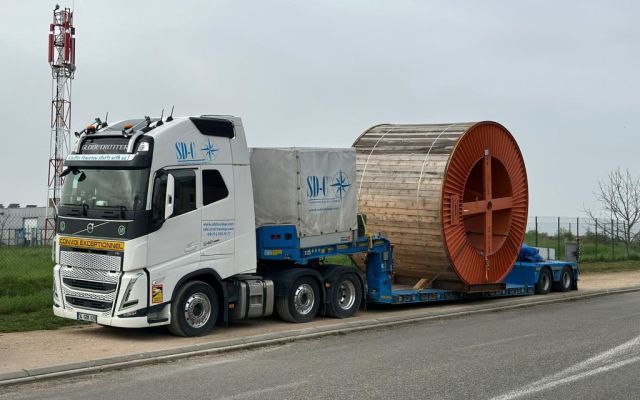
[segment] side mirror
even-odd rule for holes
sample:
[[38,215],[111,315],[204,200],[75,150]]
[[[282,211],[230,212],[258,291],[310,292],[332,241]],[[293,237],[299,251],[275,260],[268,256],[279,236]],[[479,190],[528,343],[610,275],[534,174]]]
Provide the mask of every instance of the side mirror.
[[164,216],[165,220],[169,218],[173,214],[174,210],[174,201],[175,181],[173,175],[169,173],[167,176],[167,182],[165,200],[165,214]]

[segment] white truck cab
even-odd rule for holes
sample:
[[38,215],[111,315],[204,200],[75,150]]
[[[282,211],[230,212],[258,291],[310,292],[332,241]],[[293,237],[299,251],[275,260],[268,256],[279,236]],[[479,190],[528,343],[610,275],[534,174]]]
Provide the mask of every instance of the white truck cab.
[[[57,223],[55,280],[56,292],[54,311],[58,316],[91,320],[100,324],[127,327],[141,327],[169,322],[171,300],[181,282],[190,275],[210,276],[208,280],[214,290],[222,290],[218,283],[231,276],[256,272],[255,226],[252,191],[248,151],[241,120],[235,117],[204,117],[174,118],[168,122],[137,120],[129,120],[99,129],[90,129],[81,136],[76,151],[65,160],[65,178]],[[195,296],[188,307],[213,307]]]

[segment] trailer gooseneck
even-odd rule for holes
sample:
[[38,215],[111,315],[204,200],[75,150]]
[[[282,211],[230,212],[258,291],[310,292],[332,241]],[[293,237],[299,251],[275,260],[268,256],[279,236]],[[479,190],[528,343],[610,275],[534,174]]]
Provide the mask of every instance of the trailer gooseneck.
[[[562,291],[577,287],[578,271],[575,262],[517,263],[505,281],[479,292],[393,285],[393,246],[384,236],[364,234],[364,223],[358,224],[354,149],[247,149],[241,119],[228,116],[202,116],[186,118],[125,120],[110,126],[95,126],[82,133],[75,151],[65,159],[64,183],[56,227],[53,312],[58,316],[120,327],[141,327],[168,325],[172,333],[185,336],[203,335],[217,323],[271,315],[276,311],[283,320],[305,323],[319,314],[341,318],[352,316],[365,302],[394,304],[439,301],[471,297],[523,295],[548,292],[553,284]],[[327,256],[358,256],[360,268],[322,263]]]

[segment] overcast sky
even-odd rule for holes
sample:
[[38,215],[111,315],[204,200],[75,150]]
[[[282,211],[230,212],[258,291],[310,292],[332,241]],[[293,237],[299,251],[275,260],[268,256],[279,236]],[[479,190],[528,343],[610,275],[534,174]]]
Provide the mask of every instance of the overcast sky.
[[[638,124],[640,83],[640,2],[636,1],[178,1],[75,1],[77,68],[72,97],[72,128],[77,131],[108,111],[110,121],[147,115],[159,116],[161,109],[176,106],[176,115],[231,114],[242,117],[250,146],[315,146],[348,147],[366,128],[379,123],[427,123],[495,120],[506,126],[517,139],[526,160],[530,189],[530,215],[581,216],[583,207],[593,205],[593,191],[609,170],[622,166],[640,175],[640,129]],[[0,139],[0,203],[45,204],[50,128],[51,73],[47,60],[47,35],[54,2],[3,0],[3,21],[0,25]]]

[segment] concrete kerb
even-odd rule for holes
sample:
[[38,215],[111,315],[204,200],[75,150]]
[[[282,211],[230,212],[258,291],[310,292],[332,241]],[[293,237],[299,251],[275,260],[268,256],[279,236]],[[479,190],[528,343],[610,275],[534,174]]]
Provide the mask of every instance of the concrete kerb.
[[[455,318],[464,316],[517,309],[554,303],[573,301],[609,295],[636,292],[640,291],[640,285],[627,288],[602,290],[585,293],[568,293],[549,299],[544,298],[507,304],[495,305],[479,304],[470,309],[433,314],[433,309],[402,316],[387,316],[357,321],[344,320],[332,325],[277,332],[242,338],[225,340],[175,348],[134,354],[40,368],[21,370],[0,375],[0,387],[37,382],[51,379],[75,376],[136,367],[156,363],[169,362],[192,357],[203,356],[284,344],[300,340],[309,340],[331,335],[339,335],[411,324],[425,321]],[[530,299],[530,297],[516,297],[511,299],[515,300]]]

